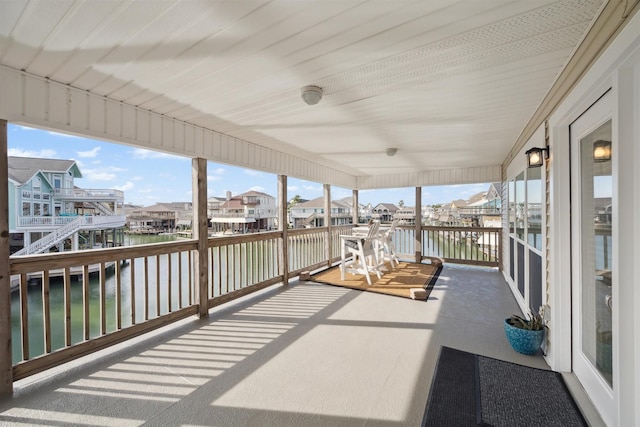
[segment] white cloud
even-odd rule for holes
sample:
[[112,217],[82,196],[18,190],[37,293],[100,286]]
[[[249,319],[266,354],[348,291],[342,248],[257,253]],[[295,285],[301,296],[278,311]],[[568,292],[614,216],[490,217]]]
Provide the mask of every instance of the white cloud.
[[35,131],[39,129],[37,129],[21,125],[14,125],[14,126],[23,130],[30,131]]
[[117,177],[116,173],[112,173],[102,170],[86,169],[82,171],[83,177],[91,181],[114,181]]
[[84,178],[91,181],[113,181],[118,177],[117,173],[126,171],[127,169],[122,168],[113,166],[108,167],[104,167],[97,169],[83,169],[81,162],[76,160],[76,162],[80,168]]
[[141,176],[135,176],[131,178],[131,180],[136,181],[141,181],[145,179]]
[[70,138],[82,138],[74,135],[73,135],[61,133],[53,131],[47,131],[48,134],[55,136],[65,137]]
[[211,174],[207,176],[207,181],[213,182],[214,181],[219,181],[223,179],[222,175],[226,172],[224,168],[217,168],[212,170],[211,169]]
[[256,176],[261,175],[261,172],[254,170],[248,169],[244,169],[244,173],[251,176]]
[[96,147],[91,150],[87,151],[78,151],[77,154],[79,157],[86,158],[95,158],[98,154],[101,149],[101,147]]
[[56,151],[52,149],[43,149],[38,151],[28,150],[24,150],[20,148],[8,148],[7,152],[8,156],[22,157],[41,158],[56,158]]
[[288,192],[293,192],[298,190],[300,188],[296,186],[288,186],[287,189]]
[[156,159],[160,158],[185,160],[186,158],[165,153],[143,149],[138,148],[132,151],[133,157],[137,159]]
[[114,187],[116,190],[125,191],[131,190],[134,186],[134,185],[131,181],[127,181],[124,185],[120,186],[116,186]]

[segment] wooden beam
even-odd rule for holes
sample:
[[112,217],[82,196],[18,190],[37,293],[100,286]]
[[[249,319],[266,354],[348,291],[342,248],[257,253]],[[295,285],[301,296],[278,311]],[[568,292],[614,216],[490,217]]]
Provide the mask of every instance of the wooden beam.
[[208,245],[208,228],[207,205],[207,160],[203,158],[194,158],[192,161],[192,184],[193,212],[194,216],[193,223],[193,231],[194,239],[197,240],[197,252],[196,259],[194,264],[195,270],[198,310],[198,317],[203,318],[208,315],[208,259],[207,255]]
[[352,214],[352,222],[354,226],[357,226],[359,222],[359,203],[358,199],[359,197],[358,190],[352,190],[352,207],[353,205]]
[[7,126],[7,120],[0,120],[0,347],[0,395],[11,395],[13,390],[12,373],[11,310],[11,293],[9,259],[10,251],[8,215],[8,191]]
[[324,248],[325,259],[327,260],[327,268],[331,267],[331,259],[332,237],[332,232],[331,203],[331,188],[330,184],[323,184],[324,202],[324,220],[327,231]]
[[289,277],[288,252],[288,231],[287,186],[287,175],[278,175],[278,201],[280,208],[278,224],[279,230],[281,232],[282,240],[282,246],[279,259],[280,273],[284,285],[288,285]]
[[416,187],[415,198],[415,262],[420,263],[422,259],[422,232],[421,234],[422,226],[421,206],[422,202],[422,187]]

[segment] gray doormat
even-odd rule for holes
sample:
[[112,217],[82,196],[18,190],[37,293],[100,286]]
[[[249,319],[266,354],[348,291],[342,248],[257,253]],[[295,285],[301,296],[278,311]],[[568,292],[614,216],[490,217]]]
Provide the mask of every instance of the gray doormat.
[[442,346],[434,375],[422,426],[475,426],[479,425],[488,427],[567,426],[587,427],[587,425],[566,387],[561,375],[552,371],[527,367],[474,354]]

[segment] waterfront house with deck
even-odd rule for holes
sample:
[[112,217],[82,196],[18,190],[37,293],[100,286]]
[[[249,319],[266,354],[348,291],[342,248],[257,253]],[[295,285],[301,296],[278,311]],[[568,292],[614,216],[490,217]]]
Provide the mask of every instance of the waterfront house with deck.
[[[37,374],[77,359],[81,369],[42,392],[27,390],[1,407],[2,422],[77,424],[210,424],[217,421],[233,425],[421,425],[439,350],[442,345],[561,372],[591,426],[640,426],[640,229],[636,215],[640,208],[640,1],[634,0],[279,2],[141,2],[116,0],[108,2],[38,1],[0,2],[0,199],[8,200],[7,123],[33,126],[192,158],[194,239],[132,248],[9,257],[8,211],[0,210],[0,386],[6,395]],[[384,188],[415,188],[415,206],[422,206],[423,187],[501,182],[502,224],[494,233],[497,253],[487,259],[446,259],[431,300],[419,303],[295,280],[301,272],[327,268],[336,263],[341,235],[350,230],[330,224],[331,187],[352,189],[356,207],[359,192]],[[277,174],[279,218],[286,218],[288,176],[323,185],[325,227],[289,230],[283,219],[272,232],[207,239],[207,161]],[[61,324],[63,347],[52,349],[47,280],[50,269],[67,269],[118,260],[112,289],[98,280],[96,295],[114,295],[114,306],[99,297],[96,311],[83,302],[63,305],[63,319],[81,318],[80,333],[73,335],[68,321]],[[548,324],[544,355],[521,357],[509,349],[500,328],[513,311],[524,313],[545,306]],[[460,233],[455,227],[419,226],[401,229],[404,260],[420,262],[429,255],[431,236]],[[26,281],[20,280],[20,300],[11,298],[9,276],[42,275],[42,334],[35,336]],[[170,259],[171,280],[156,282],[155,260]],[[145,299],[158,289],[168,297],[159,307]],[[80,358],[99,349],[112,352],[91,362]],[[454,261],[491,265],[492,269],[455,266]],[[12,302],[19,330],[11,341]],[[147,339],[125,349],[117,345],[135,337]],[[43,343],[44,353],[30,352],[33,340]],[[19,357],[12,358],[11,342],[19,346]],[[151,272],[136,281],[133,271]],[[173,333],[158,328],[174,324]],[[72,285],[61,284],[69,296]]]
[[276,198],[263,192],[251,190],[250,191],[234,196],[228,191],[224,200],[216,203],[216,199],[208,199],[208,214],[211,227],[214,232],[238,232],[243,233],[270,230],[276,227],[277,208],[276,203]]
[[[316,227],[322,227],[325,223],[325,197],[320,197],[297,204],[291,207],[289,214],[291,223],[293,228]],[[332,225],[342,225],[352,223],[354,215],[352,205],[345,200],[332,200],[330,207]]]
[[83,177],[75,161],[59,159],[31,158],[10,156],[7,158],[8,168],[8,202],[10,242],[11,252],[17,255],[39,253],[54,250],[59,252],[84,248],[105,247],[121,241],[121,232],[124,225],[123,205],[124,195],[122,191],[113,189],[82,189],[75,186],[75,179]]
[[389,203],[379,203],[372,209],[372,219],[380,221],[382,223],[390,223],[393,219],[394,215],[395,215],[399,208],[395,204]]
[[181,230],[190,230],[192,226],[193,209],[190,202],[160,202],[153,205],[145,207],[138,206],[130,208],[126,210],[127,224],[128,232],[135,234],[148,234],[171,233]]

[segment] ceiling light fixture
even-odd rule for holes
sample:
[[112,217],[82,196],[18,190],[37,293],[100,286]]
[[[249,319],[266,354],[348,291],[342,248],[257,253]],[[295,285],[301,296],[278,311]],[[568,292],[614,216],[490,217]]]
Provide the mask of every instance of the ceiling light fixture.
[[323,89],[317,86],[310,85],[312,86],[306,86],[301,89],[301,96],[305,103],[309,105],[314,105],[318,103],[322,99],[323,93]]
[[390,157],[395,155],[398,149],[396,148],[388,148],[386,151],[387,156],[391,156]]

